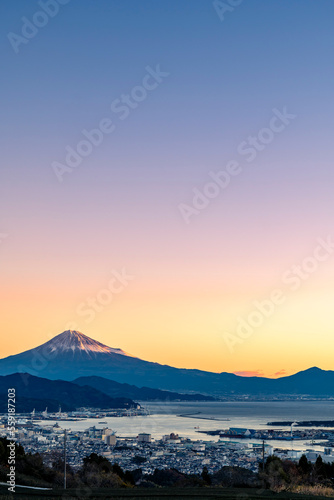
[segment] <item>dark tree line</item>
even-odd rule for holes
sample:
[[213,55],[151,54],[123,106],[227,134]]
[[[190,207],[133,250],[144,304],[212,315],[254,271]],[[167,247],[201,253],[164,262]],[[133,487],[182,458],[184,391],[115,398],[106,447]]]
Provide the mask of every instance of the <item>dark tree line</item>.
[[260,464],[259,471],[259,477],[264,481],[265,487],[278,491],[285,490],[297,491],[299,486],[306,486],[313,487],[317,485],[328,488],[334,488],[334,463],[325,463],[319,455],[315,463],[308,461],[306,456],[303,454],[298,463],[288,460],[282,460],[278,457],[273,455],[267,458],[264,469],[262,464]]

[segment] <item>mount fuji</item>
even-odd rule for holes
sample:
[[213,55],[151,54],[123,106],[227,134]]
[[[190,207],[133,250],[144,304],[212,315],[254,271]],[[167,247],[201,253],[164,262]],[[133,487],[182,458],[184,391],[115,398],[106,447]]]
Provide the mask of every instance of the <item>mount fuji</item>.
[[118,348],[112,348],[92,339],[89,337],[75,330],[68,330],[56,336],[52,339],[34,350],[38,352],[43,348],[44,355],[47,357],[53,354],[60,355],[70,352],[74,355],[79,353],[84,354],[91,358],[97,353],[112,354],[110,353],[126,356],[131,356],[131,355]]
[[0,360],[0,375],[6,375],[18,372],[28,373],[40,377],[71,381],[79,377],[97,376],[123,383],[132,384],[167,390],[179,390],[187,392],[197,392],[202,388],[206,394],[213,391],[208,391],[208,383],[201,379],[204,373],[216,380],[217,388],[221,385],[218,374],[196,370],[179,369],[168,366],[142,360],[118,348],[111,348],[75,330],[68,330],[56,336],[47,342],[35,348]]
[[15,355],[0,359],[0,375],[7,375],[19,372],[54,380],[59,379],[70,381],[83,377],[98,377],[122,383],[184,393],[199,393],[217,396],[234,397],[242,395],[265,398],[277,397],[281,395],[294,397],[304,395],[314,397],[334,397],[334,371],[325,371],[315,367],[295,374],[277,379],[272,379],[261,377],[247,377],[238,376],[232,373],[216,373],[192,369],[182,369],[143,360],[129,354],[121,349],[109,347],[77,331],[69,330],[58,335],[49,341],[33,349]]

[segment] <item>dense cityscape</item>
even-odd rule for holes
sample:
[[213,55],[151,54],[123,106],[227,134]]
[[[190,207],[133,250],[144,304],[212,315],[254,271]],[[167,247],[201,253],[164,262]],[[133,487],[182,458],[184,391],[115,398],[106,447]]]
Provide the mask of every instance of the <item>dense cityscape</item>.
[[[268,429],[260,430],[241,428],[230,428],[218,431],[198,431],[198,439],[196,440],[180,436],[173,432],[155,439],[150,433],[139,432],[137,436],[120,436],[112,429],[107,426],[107,422],[97,419],[98,427],[94,425],[79,431],[70,429],[71,422],[95,416],[99,417],[99,413],[88,408],[68,414],[62,413],[48,415],[44,412],[37,414],[16,416],[16,424],[15,441],[23,446],[26,452],[39,453],[47,464],[51,466],[56,457],[62,457],[66,446],[67,462],[74,471],[82,467],[83,459],[93,453],[106,458],[112,463],[117,463],[125,470],[134,470],[140,467],[145,474],[151,474],[157,469],[169,469],[174,468],[185,474],[200,474],[205,466],[210,473],[215,473],[224,466],[238,466],[256,472],[261,462],[273,454],[281,458],[298,461],[304,453],[310,462],[315,462],[319,455],[327,462],[334,462],[334,455],[331,447],[334,443],[334,430],[311,428],[280,430]],[[0,426],[0,437],[8,436],[6,416],[2,416]],[[123,410],[113,411],[100,414],[125,418],[131,415]],[[308,441],[309,448],[293,450],[293,442],[299,440]],[[287,447],[274,448],[270,443],[271,440],[288,442]],[[143,407],[130,414],[145,415],[146,411]],[[323,452],[315,451],[313,446],[315,442],[323,448]],[[218,440],[210,440],[210,436],[218,435]],[[50,417],[50,424],[46,421]]]

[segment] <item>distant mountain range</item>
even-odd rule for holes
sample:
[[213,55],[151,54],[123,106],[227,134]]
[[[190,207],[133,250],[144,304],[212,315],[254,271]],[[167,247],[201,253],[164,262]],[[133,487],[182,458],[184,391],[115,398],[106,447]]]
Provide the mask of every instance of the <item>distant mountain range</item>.
[[184,394],[145,387],[139,388],[134,385],[124,384],[96,376],[92,376],[90,377],[81,377],[73,381],[75,384],[93,387],[102,391],[106,394],[114,398],[123,396],[129,398],[141,401],[190,401],[215,401],[215,397],[199,394]]
[[[104,383],[109,394],[116,394],[119,387],[101,381],[101,388],[97,380],[90,377],[99,377],[123,384],[129,384],[144,389],[149,388],[191,394],[200,392],[205,395],[232,397],[245,395],[254,397],[295,396],[334,397],[334,372],[313,368],[300,372],[295,375],[273,379],[258,377],[243,377],[228,373],[215,373],[192,369],[181,369],[142,360],[128,354],[120,349],[114,349],[94,340],[79,332],[71,330],[62,333],[39,347],[0,360],[0,375],[6,375],[18,372],[25,372],[40,377],[73,381],[79,379],[80,385],[88,376],[91,383],[102,391]],[[136,393],[135,389],[124,387],[125,394]]]
[[0,396],[1,406],[5,403],[7,412],[8,388],[15,388],[16,394],[16,412],[31,412],[34,408],[38,411],[43,410],[48,406],[48,411],[58,411],[60,405],[63,411],[74,410],[79,407],[85,407],[109,409],[126,409],[136,407],[137,403],[128,398],[122,397],[113,398],[102,392],[94,388],[86,386],[80,386],[71,382],[59,380],[50,380],[30,375],[26,373],[22,374],[18,373],[5,376],[0,376]]

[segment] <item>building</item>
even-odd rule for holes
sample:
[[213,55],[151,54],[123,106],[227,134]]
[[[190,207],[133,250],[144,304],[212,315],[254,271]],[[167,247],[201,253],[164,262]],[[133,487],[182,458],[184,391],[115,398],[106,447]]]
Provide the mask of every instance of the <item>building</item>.
[[255,432],[245,428],[229,428],[228,434],[229,434],[236,437],[249,437],[251,436],[252,432],[254,433]]
[[139,443],[151,443],[152,437],[151,439],[151,434],[144,433],[140,433],[137,439]]
[[192,446],[193,451],[198,452],[205,452],[205,444],[203,443],[194,443],[193,448]]
[[273,453],[273,446],[270,445],[266,443],[265,444],[257,443],[249,443],[248,446],[251,450],[258,453],[262,453],[264,448],[264,451],[265,455],[272,455]]
[[109,434],[105,436],[104,440],[107,445],[111,446],[115,446],[116,444],[116,436],[113,434]]

